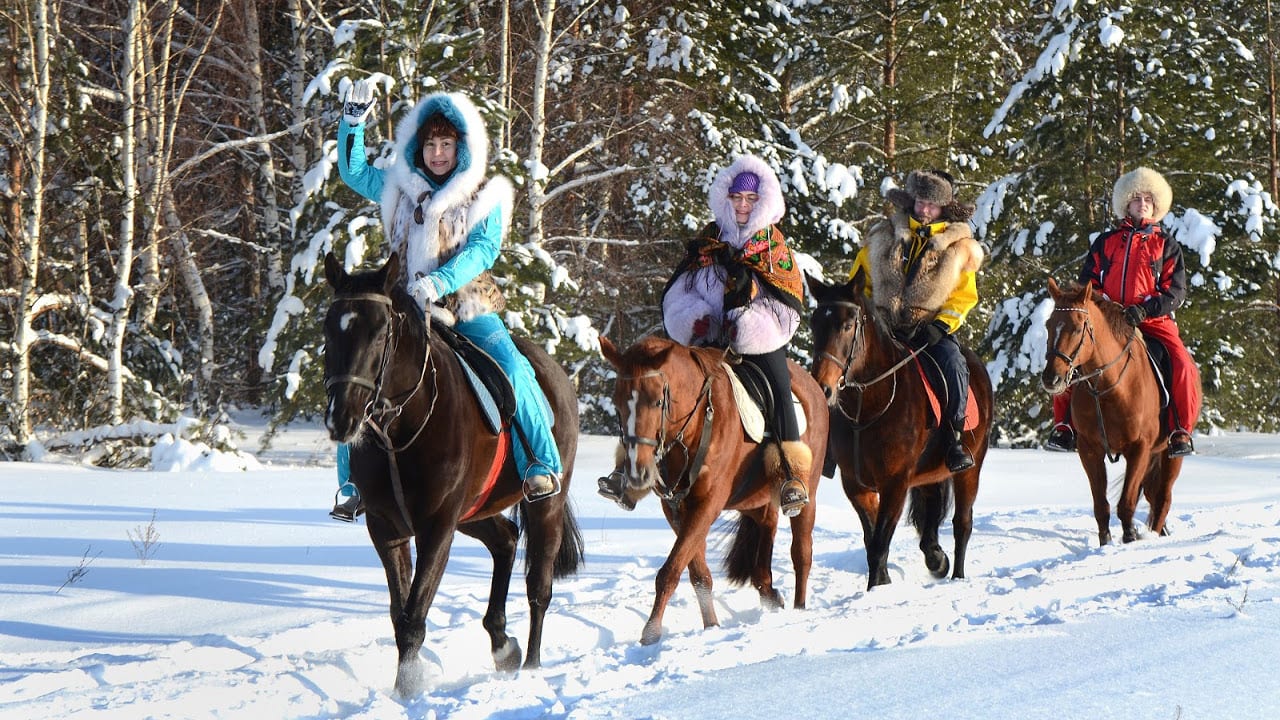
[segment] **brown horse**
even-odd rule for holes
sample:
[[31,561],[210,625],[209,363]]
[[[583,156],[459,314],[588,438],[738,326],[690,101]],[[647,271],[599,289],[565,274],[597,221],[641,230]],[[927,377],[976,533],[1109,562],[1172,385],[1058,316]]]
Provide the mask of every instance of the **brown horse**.
[[972,530],[972,512],[987,447],[993,410],[993,392],[987,371],[972,350],[964,349],[978,413],[976,427],[966,434],[965,444],[976,462],[972,468],[953,475],[943,461],[947,443],[945,423],[933,423],[925,383],[909,351],[898,343],[865,294],[865,277],[861,272],[844,285],[828,285],[810,276],[807,281],[817,305],[811,319],[815,357],[812,374],[826,394],[830,405],[830,449],[840,469],[843,487],[862,524],[869,573],[868,589],[891,582],[886,563],[893,535],[910,495],[910,520],[917,529],[927,569],[936,577],[945,577],[953,565],[939,543],[939,528],[950,504],[954,503],[953,528],[955,545],[954,578],[963,578],[966,549]]
[[[706,627],[719,625],[713,604],[711,574],[705,558],[708,531],[722,510],[737,510],[740,514],[735,537],[725,561],[731,584],[752,583],[767,608],[782,608],[784,599],[773,586],[771,562],[779,515],[779,487],[765,470],[764,449],[776,443],[755,444],[743,429],[722,350],[687,347],[666,339],[648,336],[621,353],[607,339],[601,338],[603,354],[618,372],[614,395],[622,430],[619,460],[627,477],[626,493],[633,502],[653,490],[663,498],[662,508],[677,538],[655,581],[656,595],[653,608],[642,632],[641,643],[652,644],[661,638],[663,613],[686,567]],[[792,391],[799,400],[808,425],[801,437],[819,460],[824,454],[827,431],[827,416],[821,391],[801,367],[790,361]],[[796,576],[794,607],[804,608],[812,556],[812,535],[816,503],[811,501],[791,521],[791,556]],[[811,498],[815,498],[822,467],[814,461],[805,478]]]
[[[522,485],[508,451],[503,454],[508,432],[490,433],[454,352],[423,320],[417,304],[399,284],[399,260],[395,254],[377,271],[349,275],[330,252],[325,259],[325,273],[335,295],[324,322],[324,363],[328,402],[325,419],[332,440],[349,443],[352,478],[365,502],[368,532],[386,572],[398,655],[396,692],[402,696],[417,695],[424,687],[419,651],[425,640],[425,619],[445,570],[455,530],[481,541],[495,561],[484,623],[497,669],[514,673],[521,665],[519,642],[506,634],[505,607],[520,534],[526,534],[526,584],[531,616],[525,668],[538,667],[543,622],[552,594],[552,579],[575,572],[582,559],[581,536],[568,502],[568,489],[577,446],[578,420],[576,394],[566,375],[546,354],[527,341],[515,341],[532,364],[556,418],[554,433],[563,462],[563,493],[532,504],[522,502]],[[494,484],[487,483],[497,457],[503,459]],[[501,513],[517,506],[519,525]],[[415,541],[416,565],[410,549],[410,539]]]
[[1041,379],[1045,390],[1056,395],[1075,385],[1070,411],[1077,434],[1077,451],[1090,484],[1100,547],[1111,542],[1106,459],[1125,458],[1124,481],[1116,513],[1122,524],[1124,543],[1139,539],[1133,518],[1141,491],[1149,503],[1148,527],[1157,534],[1166,535],[1165,522],[1171,503],[1172,488],[1182,468],[1182,457],[1166,457],[1167,440],[1161,424],[1160,402],[1161,390],[1147,357],[1147,347],[1141,332],[1124,321],[1121,305],[1094,297],[1092,283],[1072,283],[1060,288],[1051,277],[1047,284],[1055,306],[1046,322],[1047,338],[1046,366]]

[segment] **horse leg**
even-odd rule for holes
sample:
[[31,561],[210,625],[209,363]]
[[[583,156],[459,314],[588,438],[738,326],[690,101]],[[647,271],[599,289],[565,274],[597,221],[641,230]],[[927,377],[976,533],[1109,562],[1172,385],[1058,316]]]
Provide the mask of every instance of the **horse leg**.
[[879,585],[889,584],[891,579],[887,570],[887,560],[893,535],[902,513],[906,498],[905,479],[904,481],[884,483],[890,487],[880,493],[880,506],[868,545],[867,557],[868,563],[868,591]]
[[[807,586],[812,566],[812,534],[816,516],[816,502],[810,502],[799,514],[791,519],[792,542],[791,547],[791,557],[795,574],[795,596],[792,606],[797,609],[805,609],[807,602]],[[810,487],[816,499],[816,482]]]
[[857,479],[854,471],[841,468],[841,474],[842,484],[846,495],[854,508],[862,527],[863,532],[864,550],[869,558],[874,525],[879,512],[880,498],[878,491],[872,488],[862,485]]
[[[742,516],[742,522],[754,522],[757,526],[755,530],[756,540],[752,568],[752,584],[760,596],[762,607],[769,609],[779,609],[785,606],[781,593],[774,587],[771,564],[779,518],[775,507],[771,506],[761,512]],[[802,509],[802,513],[814,504],[810,502]]]
[[[669,511],[669,520],[678,516],[680,522],[671,521],[678,535],[667,560],[659,570],[655,579],[655,599],[651,614],[642,630],[641,643],[645,645],[653,644],[661,638],[663,613],[685,569],[689,566],[695,557],[705,558],[705,544],[710,527],[718,513],[703,507],[690,508],[686,499],[684,512]],[[695,593],[705,593],[709,597],[712,592],[709,570],[705,578],[690,577],[695,587]],[[704,558],[701,566],[706,567]]]
[[412,581],[401,613],[393,619],[397,646],[399,653],[395,690],[398,696],[404,698],[416,696],[424,690],[424,677],[419,652],[425,640],[425,620],[444,572],[456,525],[420,518],[416,525],[427,528],[416,536],[417,560]]
[[1106,468],[1101,452],[1087,450],[1081,447],[1078,452],[1089,483],[1093,504],[1093,511],[1098,530],[1099,547],[1105,546],[1111,542],[1110,527],[1111,508],[1107,496],[1108,482],[1106,474]]
[[939,531],[946,510],[949,489],[947,481],[912,488],[909,494],[911,499],[909,518],[918,531],[920,538],[919,547],[925,558],[926,567],[935,578],[944,578],[950,570],[950,560],[941,547],[939,540]]
[[1134,520],[1142,484],[1147,474],[1150,458],[1150,454],[1145,447],[1138,451],[1126,454],[1124,484],[1117,508],[1117,515],[1121,523],[1123,532],[1122,539],[1125,544],[1138,540],[1138,535]]
[[1155,456],[1143,486],[1144,494],[1150,507],[1148,525],[1152,531],[1162,536],[1167,536],[1166,520],[1171,507],[1172,487],[1178,476],[1183,458],[1163,458]]
[[953,489],[954,502],[953,523],[954,547],[953,579],[961,579],[965,577],[964,570],[968,543],[972,534],[973,522],[973,508],[978,490],[981,460],[978,465],[954,476]]
[[690,562],[688,566],[689,579],[693,588],[703,622],[704,628],[718,626],[718,619],[714,607],[712,588],[712,575],[705,558],[705,544],[702,549]]
[[459,531],[480,541],[490,552],[494,563],[487,608],[482,623],[490,638],[492,655],[497,671],[513,673],[520,667],[521,651],[517,641],[506,633],[507,620],[505,610],[516,553],[517,530],[513,522],[502,516],[494,516],[485,520],[460,526]]
[[524,668],[535,668],[541,665],[540,649],[545,617],[551,601],[553,582],[556,572],[556,561],[564,542],[574,542],[566,535],[574,533],[571,516],[565,518],[568,512],[567,494],[563,493],[559,497],[530,506],[523,507],[526,533],[526,594],[530,611],[530,624]]

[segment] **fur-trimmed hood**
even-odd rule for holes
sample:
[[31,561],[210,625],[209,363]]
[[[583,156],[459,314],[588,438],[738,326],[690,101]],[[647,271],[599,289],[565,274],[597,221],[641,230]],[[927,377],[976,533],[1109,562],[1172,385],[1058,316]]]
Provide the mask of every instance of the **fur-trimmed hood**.
[[891,188],[885,192],[885,197],[895,206],[909,215],[913,213],[915,201],[919,199],[932,202],[942,207],[940,219],[950,223],[967,222],[973,215],[975,206],[958,202],[955,196],[954,180],[950,175],[937,170],[917,170],[909,173],[902,188]]
[[[476,191],[485,179],[489,139],[484,122],[477,108],[468,97],[460,93],[437,92],[425,97],[398,122],[395,134],[395,162],[389,170],[391,183],[412,194],[429,189],[450,205],[454,197],[465,197]],[[459,131],[460,139],[457,148],[457,165],[442,187],[429,180],[416,161],[421,149],[416,133],[427,119],[439,111]]]
[[[489,138],[483,119],[473,102],[464,94],[439,92],[426,96],[398,122],[395,137],[394,161],[388,169],[381,200],[384,231],[394,244],[404,243],[407,276],[410,280],[436,269],[442,261],[452,256],[465,241],[466,232],[499,208],[501,219],[500,237],[505,237],[509,227],[514,201],[514,189],[507,177],[495,176],[486,181],[486,175]],[[417,131],[425,121],[438,111],[458,130],[457,165],[443,185],[436,185],[414,161],[421,151]],[[419,223],[413,239],[398,237],[394,225],[402,197],[418,207],[425,221]],[[455,214],[464,208],[467,216],[443,238],[440,233],[441,219]]]
[[1113,213],[1117,219],[1124,219],[1127,215],[1127,205],[1134,195],[1140,192],[1150,192],[1154,200],[1154,217],[1149,219],[1157,223],[1165,217],[1171,208],[1173,196],[1171,187],[1162,175],[1156,171],[1145,167],[1140,167],[1117,178],[1113,189],[1112,204]]
[[[780,221],[785,212],[785,204],[778,176],[765,160],[753,155],[743,155],[738,157],[726,168],[718,173],[708,192],[708,203],[714,218],[721,231],[721,239],[737,248],[741,248],[745,241],[761,230]],[[754,207],[745,227],[738,227],[732,205],[728,199],[729,189],[735,177],[742,172],[752,172],[760,178],[758,194],[760,198]]]

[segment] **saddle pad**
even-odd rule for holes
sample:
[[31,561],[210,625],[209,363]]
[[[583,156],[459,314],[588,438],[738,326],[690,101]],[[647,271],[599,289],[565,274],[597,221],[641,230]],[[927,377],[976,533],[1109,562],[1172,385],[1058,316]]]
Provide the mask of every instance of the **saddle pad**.
[[442,339],[453,351],[464,371],[491,434],[497,435],[515,415],[515,395],[510,381],[496,361],[487,353],[453,328],[432,319],[432,332]]
[[[721,363],[730,379],[736,406],[745,432],[750,440],[759,444],[765,437],[765,421],[760,406],[747,390],[737,375],[728,364]],[[793,392],[791,396],[794,404],[799,431],[802,435],[807,427],[807,422],[802,405]]]
[[[918,358],[914,363],[920,375],[928,398],[932,422],[930,427],[936,427],[940,424],[941,412],[941,405],[934,388]],[[963,430],[967,431],[975,429],[978,424],[978,410],[974,393],[970,387],[967,394],[965,420]]]

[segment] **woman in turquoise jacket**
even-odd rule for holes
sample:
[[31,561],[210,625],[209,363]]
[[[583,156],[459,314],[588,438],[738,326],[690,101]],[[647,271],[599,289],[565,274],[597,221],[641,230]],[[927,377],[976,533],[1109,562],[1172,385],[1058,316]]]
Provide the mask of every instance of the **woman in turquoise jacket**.
[[[503,176],[486,177],[488,137],[482,118],[473,103],[462,93],[434,93],[421,100],[397,125],[393,158],[386,170],[368,164],[363,131],[373,108],[374,82],[363,79],[355,83],[348,94],[338,135],[338,168],[344,182],[363,197],[380,203],[383,229],[391,249],[405,259],[403,282],[426,313],[444,320],[494,358],[512,381],[517,405],[515,420],[529,443],[513,442],[515,461],[523,479],[526,499],[533,502],[559,493],[562,468],[551,428],[553,417],[528,360],[518,352],[499,315],[506,303],[490,272],[508,228],[513,205],[513,185]],[[332,516],[350,522],[362,509],[354,486],[343,475],[340,450],[339,477],[341,485]]]

